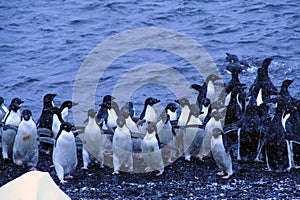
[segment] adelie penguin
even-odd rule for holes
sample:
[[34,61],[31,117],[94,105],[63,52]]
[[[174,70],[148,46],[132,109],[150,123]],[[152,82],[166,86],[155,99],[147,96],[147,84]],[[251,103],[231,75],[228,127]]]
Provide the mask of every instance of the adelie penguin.
[[168,105],[163,112],[162,112],[158,118],[158,121],[156,125],[158,134],[157,133],[159,140],[159,145],[161,149],[163,159],[165,164],[172,163],[172,159],[175,155],[175,148],[174,137],[172,129],[172,124],[171,126],[170,118],[169,114],[167,114],[166,110],[168,110]]
[[32,114],[30,110],[24,110],[22,113],[22,118],[23,118],[18,128],[13,147],[13,162],[18,165],[25,165],[31,168],[29,169],[31,170],[35,170],[38,162],[39,153],[38,148],[39,143],[38,141],[37,128],[35,123],[32,119]]
[[68,101],[65,101],[61,104],[60,109],[60,110],[62,117],[63,121],[68,121],[68,117],[69,111],[72,107],[78,105],[78,103],[67,100]]
[[183,143],[185,160],[190,161],[192,156],[196,158],[198,155],[203,140],[204,134],[204,129],[199,127],[203,124],[199,118],[200,113],[198,105],[194,104],[193,104],[191,105],[190,106],[190,111],[187,123],[187,126],[184,133],[183,138]]
[[118,174],[121,169],[122,166],[126,171],[131,172],[133,171],[133,143],[131,138],[131,134],[125,123],[126,123],[124,117],[120,116],[117,120],[117,127],[115,130],[113,138],[113,162],[114,170],[113,174]]
[[[56,173],[61,183],[66,183],[65,178],[73,178],[70,174],[76,167],[78,162],[77,157],[75,138],[71,130],[73,127],[73,125],[67,122],[63,122],[60,127],[60,130],[57,136],[53,151],[52,158]],[[67,175],[66,177],[64,176]]]
[[108,128],[106,126],[108,114],[107,108],[102,105],[104,105],[111,101],[115,99],[113,96],[109,95],[105,95],[102,100],[102,103],[99,104],[100,108],[98,112],[97,113],[96,117],[97,119],[97,123],[104,129]]
[[94,109],[90,109],[89,111],[88,109],[88,123],[84,129],[84,133],[81,139],[83,144],[82,151],[83,164],[83,168],[81,169],[88,169],[89,164],[93,158],[98,159],[96,160],[100,162],[100,167],[104,167],[104,142],[106,138],[105,137],[101,129],[98,125],[96,121],[96,116],[95,118],[96,113]]
[[227,149],[226,144],[224,144],[224,135],[221,129],[219,128],[215,128],[212,130],[211,145],[211,151],[214,159],[217,165],[220,169],[221,171],[216,174],[224,177],[221,178],[227,179],[233,174],[232,163],[232,159]]
[[218,76],[214,74],[212,74],[207,77],[205,82],[207,83],[207,91],[206,98],[210,99],[211,103],[215,102],[216,100],[216,92],[215,81],[220,80],[222,79]]
[[7,115],[4,121],[4,125],[2,135],[2,153],[3,159],[8,159],[12,157],[13,146],[17,132],[18,127],[21,121],[21,116],[20,118],[19,112],[20,106],[16,103],[14,103],[9,106],[9,110]]
[[164,163],[162,157],[161,150],[159,149],[159,145],[157,139],[156,140],[157,129],[156,124],[150,121],[147,125],[146,130],[146,134],[143,140],[142,145],[142,150],[144,162],[146,166],[145,171],[146,173],[151,172],[158,169],[159,173],[155,176],[159,176],[163,174],[164,170]]
[[211,117],[207,124],[206,124],[204,132],[204,138],[199,152],[199,156],[200,160],[201,160],[210,153],[211,149],[211,140],[213,132],[214,129],[216,128],[223,129],[221,120],[224,118],[222,114],[218,111],[217,110],[213,110],[211,114]]
[[174,101],[177,103],[181,106],[181,112],[178,121],[177,126],[178,124],[178,129],[176,133],[175,140],[176,151],[177,157],[181,156],[184,153],[183,138],[185,131],[186,126],[189,119],[190,111],[190,103],[188,99],[186,98],[181,98]]
[[156,123],[157,121],[157,116],[155,111],[153,107],[156,104],[160,102],[161,101],[157,99],[152,97],[150,97],[146,99],[144,103],[144,107],[142,112],[140,116],[140,120],[145,120],[146,124],[148,122],[152,122]]
[[52,126],[53,114],[50,109],[54,107],[54,105],[53,101],[56,95],[57,94],[47,94],[44,96],[43,103],[43,107],[41,115],[37,123],[37,127],[40,128],[45,128],[49,130],[51,130]]

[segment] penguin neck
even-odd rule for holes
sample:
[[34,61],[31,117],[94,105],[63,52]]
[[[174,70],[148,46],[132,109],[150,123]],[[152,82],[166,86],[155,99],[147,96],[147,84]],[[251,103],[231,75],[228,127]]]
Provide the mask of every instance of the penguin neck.
[[232,73],[231,81],[235,83],[240,83],[239,78],[239,73],[233,72],[235,73]]
[[170,121],[174,121],[177,120],[177,115],[176,111],[174,112],[169,109],[167,109],[167,113],[170,117]]
[[123,134],[127,135],[131,135],[130,132],[130,131],[126,125],[124,124],[122,127],[118,126],[118,128]]
[[178,125],[181,126],[185,126],[187,123],[190,111],[190,109],[188,105],[186,105],[182,108],[180,116],[178,120]]

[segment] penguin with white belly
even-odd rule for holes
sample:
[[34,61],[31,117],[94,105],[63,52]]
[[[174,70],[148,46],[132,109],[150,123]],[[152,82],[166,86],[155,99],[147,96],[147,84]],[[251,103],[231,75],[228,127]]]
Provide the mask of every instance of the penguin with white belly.
[[101,129],[98,125],[96,121],[96,116],[95,118],[96,113],[93,108],[88,111],[88,123],[84,130],[84,134],[82,138],[83,145],[82,149],[83,167],[82,169],[88,169],[88,166],[92,159],[93,158],[97,159],[100,163],[100,167],[104,167],[104,143],[105,137]]
[[155,175],[157,176],[161,176],[164,171],[164,163],[162,157],[161,150],[159,149],[159,145],[157,139],[156,140],[157,129],[156,124],[150,121],[147,125],[146,130],[146,134],[142,142],[142,150],[144,162],[146,166],[145,171],[146,173],[151,172],[158,169],[159,173]]
[[14,103],[9,106],[9,110],[7,115],[4,121],[4,125],[2,135],[2,153],[3,159],[8,159],[12,157],[13,146],[17,132],[18,127],[21,121],[21,116],[20,118],[19,111],[20,107],[18,104]]
[[29,169],[31,170],[35,170],[38,162],[39,153],[38,148],[39,142],[37,141],[38,137],[37,132],[37,128],[35,123],[32,119],[32,114],[30,110],[24,110],[22,113],[22,118],[23,118],[18,128],[13,147],[13,162],[18,165],[24,165],[24,164],[32,168]]
[[187,124],[190,112],[190,103],[188,99],[186,98],[181,98],[174,101],[177,103],[181,106],[181,112],[178,121],[177,126],[178,124],[178,129],[175,138],[175,144],[177,152],[177,157],[181,156],[184,152],[183,140],[183,136],[185,131],[185,127]]
[[[60,127],[60,130],[57,136],[53,151],[52,158],[56,173],[61,183],[67,182],[63,179],[66,178],[73,178],[70,174],[76,167],[78,162],[77,158],[76,145],[74,136],[71,130],[74,126],[72,124],[67,122],[63,122]],[[67,174],[69,175],[65,177],[66,173]]]
[[61,110],[57,107],[53,107],[52,109],[51,107],[52,114],[53,112],[52,128],[52,138],[56,138],[58,133],[60,129],[60,126],[64,121],[62,117],[62,115]]
[[155,111],[153,107],[156,104],[160,102],[161,101],[157,99],[152,97],[150,97],[145,100],[145,101],[143,110],[140,116],[140,120],[145,120],[145,122],[152,122],[156,123],[157,121],[157,116]]
[[215,96],[216,94],[215,81],[222,79],[220,77],[214,74],[212,74],[207,77],[205,82],[207,83],[207,91],[206,98],[210,99],[211,104],[212,103],[215,102]]
[[191,156],[196,157],[197,157],[201,147],[204,135],[204,128],[199,128],[202,124],[201,120],[199,118],[200,113],[198,105],[194,104],[190,105],[190,111],[187,123],[187,126],[184,133],[183,138],[183,143],[185,160],[189,161],[191,160]]
[[131,138],[131,134],[129,130],[126,125],[126,121],[125,121],[124,117],[120,116],[117,120],[117,127],[115,130],[113,137],[113,146],[112,144],[113,152],[113,162],[114,170],[113,174],[118,174],[122,167],[126,170],[130,172],[134,171],[133,170],[133,154],[132,156],[133,148],[133,143]]
[[202,158],[208,155],[211,150],[211,143],[212,133],[213,129],[218,128],[222,130],[222,125],[221,121],[224,117],[223,116],[219,111],[215,110],[213,110],[211,114],[211,117],[207,124],[206,124],[204,132],[204,136],[202,144],[200,149],[199,156],[200,160],[204,159]]
[[2,121],[4,118],[6,114],[7,112],[8,114],[8,110],[4,103],[4,98],[2,97],[0,97],[0,146],[1,148],[1,144],[2,130],[3,132],[2,128],[3,124]]
[[217,175],[224,176],[221,178],[227,179],[233,174],[232,163],[232,159],[224,141],[225,140],[224,135],[221,129],[219,128],[215,128],[212,130],[211,145],[211,151],[214,159],[217,165],[221,170],[221,172],[218,172]]
[[168,106],[167,106],[163,112],[161,114],[158,119],[158,121],[156,125],[160,144],[159,145],[161,149],[162,156],[164,161],[164,163],[172,163],[172,159],[175,155],[175,147],[174,136],[172,130],[172,126],[170,120],[170,116],[164,111],[166,110]]

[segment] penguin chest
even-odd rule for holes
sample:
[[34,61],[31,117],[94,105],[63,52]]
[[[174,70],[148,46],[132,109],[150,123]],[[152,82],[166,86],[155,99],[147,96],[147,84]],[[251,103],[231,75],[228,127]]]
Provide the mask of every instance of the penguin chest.
[[155,122],[157,122],[157,118],[156,113],[153,107],[149,105],[147,105],[147,106],[144,119],[148,122],[150,121],[151,122],[157,123]]
[[108,112],[107,125],[111,128],[113,128],[117,126],[117,123],[116,122],[118,117],[116,111],[113,109],[109,109]]
[[68,110],[69,110],[67,106],[66,108],[64,108],[61,112],[62,117],[63,121],[66,121],[64,122],[68,121]]
[[21,121],[20,114],[19,116],[18,112],[11,111],[9,115],[9,117],[8,115],[5,123],[6,125],[10,124],[9,125],[19,126],[19,125]]
[[200,122],[204,122],[205,119],[208,113],[209,107],[207,106],[208,107],[203,106],[202,108],[202,112],[203,112],[199,117],[199,119],[202,121]]
[[167,113],[170,117],[170,121],[174,121],[177,120],[177,113],[176,112],[172,112],[172,111],[168,109],[167,112]]
[[75,154],[76,154],[76,148],[75,139],[72,132],[67,132],[63,130],[61,134],[57,140],[55,145],[53,154],[55,154],[60,158],[65,159]]
[[170,123],[171,122],[167,122],[165,125],[161,119],[157,124],[157,130],[159,139],[162,144],[167,144],[171,141],[173,140],[172,129],[172,127]]
[[209,98],[211,102],[214,102],[215,93],[215,89],[214,85],[212,81],[209,81],[207,87],[207,98]]
[[132,141],[129,129],[128,128],[124,126],[123,128],[117,127],[114,134],[113,139],[113,146],[116,147],[132,152]]
[[57,115],[55,113],[53,116],[52,126],[53,138],[56,138],[57,134],[59,131],[61,123]]
[[182,109],[180,116],[178,120],[178,126],[185,126],[187,123],[189,115],[189,111],[190,111],[187,105],[185,105]]
[[134,133],[138,133],[139,131],[139,130],[136,124],[132,119],[130,116],[124,121],[126,121],[126,125],[131,132]]
[[100,147],[101,143],[101,131],[97,124],[96,125],[95,119],[93,123],[87,123],[89,124],[85,127],[84,134],[84,144],[87,148],[88,149],[92,149]]
[[37,131],[35,123],[31,120],[29,121],[25,121],[23,120],[20,124],[18,128],[18,129],[15,142],[16,146],[20,145],[24,145],[28,144],[29,145],[34,145],[30,147],[33,147],[38,145],[37,138]]
[[146,135],[143,140],[142,145],[142,152],[145,153],[149,153],[154,152],[159,150],[158,142],[156,138],[154,133],[153,132],[150,136],[150,134],[146,134]]

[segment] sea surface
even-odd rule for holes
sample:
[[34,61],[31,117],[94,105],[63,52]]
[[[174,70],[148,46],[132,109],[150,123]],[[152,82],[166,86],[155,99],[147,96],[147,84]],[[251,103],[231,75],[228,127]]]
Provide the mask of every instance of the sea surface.
[[[237,54],[239,58],[249,62],[251,68],[241,74],[241,81],[250,85],[255,78],[257,69],[266,57],[270,57],[274,59],[269,69],[270,76],[274,84],[279,88],[284,79],[293,79],[294,83],[290,86],[290,93],[300,99],[300,9],[298,0],[267,0],[263,1],[255,0],[249,1],[227,0],[205,0],[201,1],[191,0],[160,0],[152,1],[146,0],[124,1],[93,1],[69,0],[37,1],[15,0],[13,1],[0,1],[0,96],[4,97],[7,106],[13,97],[20,97],[24,102],[22,109],[28,108],[33,111],[33,117],[37,120],[41,112],[44,95],[48,93],[56,93],[55,104],[59,106],[64,100],[72,99],[73,87],[82,64],[95,47],[121,33],[139,28],[156,27],[175,31],[197,42],[209,55],[217,66],[225,82],[229,80],[230,76],[224,69],[226,52]],[[136,106],[137,116],[141,111],[144,100],[150,96],[160,99],[162,107],[177,98],[170,88],[158,84],[153,76],[150,82],[145,76],[151,76],[151,67],[155,64],[154,69],[157,73],[157,67],[164,66],[174,69],[190,83],[203,83],[203,77],[196,73],[192,65],[183,58],[165,50],[156,50],[144,48],[130,51],[123,54],[111,62],[99,79],[95,99],[95,109],[99,109],[98,105],[105,94],[112,94],[115,86],[122,77],[136,69],[145,69],[145,73],[138,72],[140,79],[126,79],[127,85],[139,85],[130,97]],[[167,77],[168,83],[177,86],[182,85],[182,80],[173,74],[160,73]],[[182,41],[174,37],[174,44],[181,48]]]

